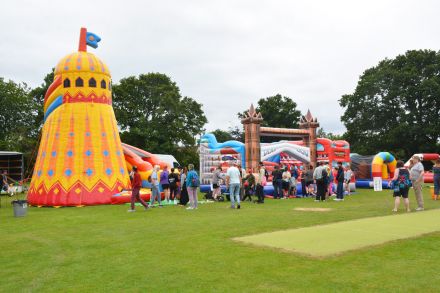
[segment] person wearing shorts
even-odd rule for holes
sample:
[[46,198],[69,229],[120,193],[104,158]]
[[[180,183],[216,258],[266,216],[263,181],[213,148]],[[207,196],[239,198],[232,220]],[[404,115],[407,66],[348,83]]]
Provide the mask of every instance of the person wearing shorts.
[[393,178],[391,182],[394,186],[393,197],[395,198],[395,202],[393,212],[397,212],[400,204],[400,198],[402,197],[404,200],[404,204],[407,212],[410,212],[408,193],[409,193],[409,184],[404,183],[405,178],[409,182],[410,173],[409,173],[408,169],[404,168],[404,162],[399,160],[396,167],[397,167]]
[[164,193],[164,198],[168,204],[169,201],[170,195],[168,176],[169,176],[168,168],[166,165],[163,169],[163,170],[160,175],[160,182],[162,189]]
[[305,173],[305,178],[306,192],[307,196],[313,195],[314,194],[313,177],[313,167],[314,166],[310,165],[308,170]]
[[282,184],[283,196],[282,198],[288,199],[289,197],[289,193],[290,183],[291,173],[286,169],[285,169],[282,174]]

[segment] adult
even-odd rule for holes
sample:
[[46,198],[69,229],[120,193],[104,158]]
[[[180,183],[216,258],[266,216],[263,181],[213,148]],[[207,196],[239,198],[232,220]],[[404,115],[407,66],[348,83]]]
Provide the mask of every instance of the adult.
[[327,198],[333,194],[333,184],[335,179],[333,171],[329,164],[329,162],[325,162],[324,164],[327,175],[328,173],[326,184],[327,182],[326,194],[326,198]]
[[301,193],[303,197],[305,197],[307,196],[306,183],[305,177],[306,171],[304,169],[304,165],[300,166],[300,177],[301,187]]
[[150,206],[154,207],[152,206],[157,198],[157,200],[160,208],[161,206],[162,208],[161,200],[160,187],[160,183],[159,179],[160,179],[158,172],[159,173],[160,166],[156,165],[153,168],[153,170],[150,176],[151,180],[151,191]]
[[168,176],[169,188],[169,197],[171,201],[175,204],[177,203],[177,194],[179,178],[179,175],[176,173],[174,168],[171,168],[170,173]]
[[283,194],[282,199],[288,199],[290,186],[290,178],[292,177],[290,172],[289,172],[287,168],[285,168],[282,174],[282,190]]
[[186,182],[186,180],[188,172],[188,168],[186,167],[184,167],[181,172],[180,180],[181,188],[179,201],[179,205],[185,206],[188,203],[189,199]]
[[440,189],[440,159],[437,159],[434,164],[432,172],[433,172],[434,178],[434,200],[438,200],[439,199]]
[[315,201],[325,201],[326,188],[327,175],[326,169],[323,163],[324,162],[318,162],[318,166],[315,169],[313,175],[313,179],[315,180],[317,187],[317,192],[316,196]]
[[397,169],[395,171],[394,176],[392,180],[389,184],[393,186],[393,197],[395,198],[395,202],[393,212],[397,212],[400,205],[400,198],[403,197],[405,206],[407,212],[410,212],[409,201],[408,196],[410,184],[410,172],[404,166],[404,162],[399,160],[396,165]]
[[422,190],[423,179],[424,173],[424,169],[423,165],[420,161],[420,158],[417,156],[413,156],[413,160],[414,164],[410,170],[410,177],[414,191],[418,207],[417,206],[416,211],[423,211],[424,209],[424,204]]
[[169,184],[168,177],[169,175],[168,168],[166,165],[160,175],[160,184],[164,193],[164,198],[167,203],[169,203],[170,195]]
[[266,171],[262,162],[260,162],[259,165],[259,170],[258,175],[256,178],[256,187],[257,203],[261,203],[260,204],[264,203],[264,186],[266,182]]
[[343,201],[344,199],[344,169],[342,165],[342,162],[338,162],[337,165],[336,182],[337,180],[337,190],[336,194],[337,194],[336,198],[333,200],[338,201]]
[[353,171],[352,171],[350,166],[349,163],[346,167],[346,169],[344,175],[344,179],[345,189],[347,193],[347,195],[350,195],[350,185],[351,179],[353,175]]
[[9,188],[8,180],[7,175],[7,170],[4,170],[2,174],[2,190],[7,192]]
[[273,197],[274,199],[278,199],[282,197],[283,192],[282,187],[282,172],[277,165],[276,167],[275,165],[274,170],[272,173],[272,182],[274,190]]
[[307,197],[313,195],[315,195],[313,183],[314,183],[314,177],[313,179],[314,170],[312,165],[309,165],[308,169],[305,173],[304,178],[305,176],[306,194]]
[[222,169],[220,165],[214,170],[212,177],[213,194],[213,198],[216,199],[221,194],[221,190],[220,181],[222,179],[221,174]]
[[190,206],[186,208],[188,210],[198,209],[198,199],[197,194],[198,188],[200,184],[198,175],[197,173],[194,169],[194,165],[189,163],[188,168],[188,173],[186,179],[186,184],[189,198]]
[[297,193],[297,178],[299,178],[294,176],[294,175],[292,175],[289,180],[289,189],[288,194],[293,196],[296,197]]
[[248,169],[248,171],[244,180],[244,186],[245,194],[242,200],[245,201],[247,197],[248,199],[249,197],[249,201],[252,201],[252,195],[255,191],[255,176],[252,171],[252,169]]
[[233,163],[233,165],[228,168],[226,174],[226,182],[227,188],[229,188],[231,204],[231,208],[235,209],[235,202],[237,202],[237,209],[240,209],[240,186],[241,178],[239,169],[237,167],[237,163]]
[[135,202],[138,201],[144,206],[145,210],[149,209],[148,208],[148,204],[140,197],[140,190],[142,186],[142,182],[141,177],[137,170],[137,166],[133,166],[132,171],[133,176],[132,185],[131,204],[131,208],[127,211],[130,212],[135,212]]

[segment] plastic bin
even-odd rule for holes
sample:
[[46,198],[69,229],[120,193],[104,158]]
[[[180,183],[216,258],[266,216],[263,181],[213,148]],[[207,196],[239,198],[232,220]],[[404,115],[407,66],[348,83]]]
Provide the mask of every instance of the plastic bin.
[[10,203],[13,205],[14,216],[17,217],[22,217],[26,216],[27,212],[28,206],[27,200],[15,200]]

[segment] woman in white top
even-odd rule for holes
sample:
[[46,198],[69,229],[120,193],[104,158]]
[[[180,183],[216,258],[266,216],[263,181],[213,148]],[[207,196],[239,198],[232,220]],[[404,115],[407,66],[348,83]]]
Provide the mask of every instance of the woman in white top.
[[348,164],[344,173],[344,179],[345,189],[347,193],[347,195],[350,195],[350,184],[351,178],[353,174],[353,171],[351,169],[349,164]]
[[286,168],[282,174],[282,186],[284,198],[286,199],[288,198],[288,194],[290,186],[290,182],[291,174]]

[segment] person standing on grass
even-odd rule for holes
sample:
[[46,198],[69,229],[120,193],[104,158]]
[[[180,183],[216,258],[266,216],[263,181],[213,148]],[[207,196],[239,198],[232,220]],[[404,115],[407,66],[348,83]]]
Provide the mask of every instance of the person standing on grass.
[[9,187],[8,181],[7,170],[4,170],[2,174],[2,190],[7,192]]
[[181,184],[180,188],[180,192],[179,205],[185,206],[188,203],[189,199],[186,182],[187,175],[188,171],[187,167],[184,167],[181,172],[180,183]]
[[410,170],[410,177],[414,191],[417,202],[418,208],[417,206],[416,211],[423,211],[424,209],[424,203],[423,199],[422,188],[424,172],[424,168],[422,163],[420,162],[420,158],[417,156],[413,156],[413,160],[414,164]]
[[284,199],[288,199],[289,197],[290,182],[291,174],[288,170],[289,169],[285,168],[282,174],[282,190],[283,194],[281,198]]
[[228,187],[230,192],[231,208],[234,209],[235,207],[235,202],[237,202],[237,209],[240,209],[240,188],[241,178],[239,169],[237,167],[237,163],[234,162],[232,166],[227,169],[226,176],[226,181],[227,189]]
[[171,168],[170,173],[168,176],[169,188],[170,193],[169,194],[170,199],[175,205],[177,202],[177,191],[178,187],[177,186],[179,179],[179,175],[176,173],[174,168]]
[[338,162],[337,165],[338,166],[337,171],[336,177],[337,185],[337,195],[335,199],[333,200],[337,201],[341,201],[344,200],[344,170],[342,164],[342,162]]
[[314,172],[313,167],[312,165],[308,165],[308,171],[307,169],[304,176],[305,176],[306,194],[307,197],[312,195],[316,195],[314,193],[314,188],[313,184],[314,178],[313,179]]
[[345,189],[347,193],[347,195],[350,195],[350,184],[353,173],[349,164],[346,167],[345,174],[344,172],[344,177]]
[[193,210],[198,208],[198,194],[197,194],[200,183],[199,178],[197,173],[194,169],[194,165],[189,163],[188,168],[188,173],[186,177],[186,184],[189,198],[190,206],[186,208],[188,209],[186,210]]
[[303,165],[300,168],[300,177],[301,187],[301,191],[302,197],[306,197],[307,195],[306,186],[306,182],[305,177],[306,171]]
[[162,207],[161,200],[160,187],[159,176],[158,174],[160,166],[156,165],[153,167],[153,170],[150,176],[151,190],[152,195],[151,193],[150,206],[154,207],[153,206],[154,202],[157,198],[158,204],[159,202],[159,207]]
[[276,199],[281,198],[283,193],[282,186],[282,172],[279,168],[278,166],[275,166],[273,171],[272,174],[272,183],[274,191],[273,192],[273,198]]
[[434,190],[434,200],[439,200],[440,188],[440,159],[437,159],[434,163],[434,165],[432,169],[433,176]]
[[130,212],[135,212],[135,202],[138,201],[144,206],[145,210],[147,210],[149,206],[148,205],[140,196],[140,190],[142,186],[142,182],[141,177],[137,170],[137,166],[133,166],[132,170],[133,172],[132,188],[131,201],[131,208],[127,211]]
[[410,212],[409,201],[408,197],[409,189],[411,184],[410,177],[410,172],[404,166],[404,162],[399,160],[397,163],[396,168],[393,179],[389,182],[389,186],[393,186],[393,197],[395,198],[395,202],[393,212],[397,212],[400,205],[400,198],[403,197],[405,206],[407,212]]
[[317,194],[315,200],[316,201],[325,201],[326,187],[327,173],[323,164],[323,162],[318,162],[318,167],[316,167],[313,174],[313,178],[316,182],[317,188]]
[[438,200],[439,199],[440,189],[440,159],[436,159],[435,163],[432,170],[434,178],[433,177],[434,189],[434,200]]
[[160,175],[160,184],[164,193],[164,200],[167,202],[165,203],[169,203],[170,195],[169,184],[168,177],[169,175],[168,168],[166,165]]
[[222,169],[220,165],[217,167],[216,167],[213,173],[212,178],[213,194],[213,198],[216,200],[219,195],[221,194],[221,190],[220,181],[222,179],[221,175],[221,171]]
[[262,162],[260,162],[259,165],[259,170],[258,175],[256,178],[256,187],[257,203],[261,203],[260,204],[264,203],[264,186],[266,182],[266,171]]

